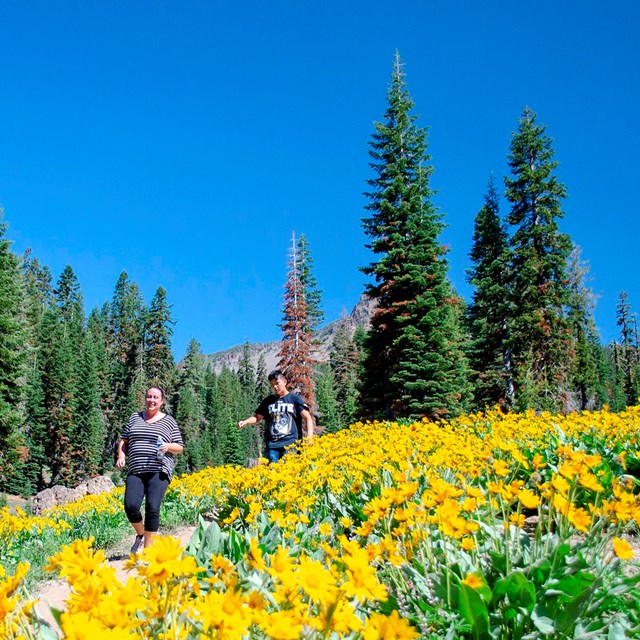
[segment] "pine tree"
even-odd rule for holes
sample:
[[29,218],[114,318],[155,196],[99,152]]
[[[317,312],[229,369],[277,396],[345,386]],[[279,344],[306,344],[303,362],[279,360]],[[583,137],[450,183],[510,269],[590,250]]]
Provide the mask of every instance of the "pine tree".
[[131,414],[142,404],[145,382],[141,365],[141,346],[143,342],[143,318],[144,304],[137,284],[130,281],[126,272],[122,272],[116,284],[112,301],[109,307],[109,319],[107,336],[109,357],[111,363],[110,380],[111,396],[107,416],[107,434],[105,442],[105,459],[113,459],[120,435]]
[[318,410],[318,429],[326,432],[333,433],[342,429],[345,425],[342,420],[336,393],[336,383],[333,371],[329,365],[320,365],[317,370],[316,377],[317,398]]
[[49,437],[48,413],[41,371],[42,363],[40,338],[43,318],[46,311],[54,306],[52,278],[49,268],[41,265],[37,258],[33,257],[28,249],[23,258],[23,268],[26,298],[26,314],[30,327],[30,347],[26,391],[26,445],[29,453],[24,466],[23,473],[28,482],[29,493],[33,494],[47,487],[50,480],[50,469],[47,456]]
[[570,294],[567,312],[567,317],[572,339],[573,356],[572,360],[573,368],[571,373],[572,387],[577,398],[574,409],[583,410],[601,406],[608,401],[606,390],[606,381],[600,377],[603,366],[604,355],[599,339],[593,315],[595,304],[595,297],[588,285],[589,265],[581,261],[581,250],[575,246],[568,261],[568,285]]
[[330,354],[330,365],[333,373],[335,393],[340,415],[340,422],[342,426],[348,426],[353,422],[356,416],[359,381],[359,365],[361,357],[360,350],[346,323],[343,323],[337,330],[334,336],[333,345]]
[[32,327],[34,331],[34,339],[37,334],[39,327],[42,315],[47,308],[53,303],[53,292],[51,272],[47,266],[41,266],[37,258],[31,256],[31,251],[26,251],[23,260],[23,266],[27,300],[27,315]]
[[2,220],[2,210],[0,210],[0,363],[0,468],[0,490],[26,495],[31,488],[30,484],[24,476],[24,465],[29,453],[26,444],[24,429],[26,416],[24,406],[25,381],[29,342],[31,337],[26,317],[25,301],[23,293],[23,282],[19,259],[10,249],[11,243],[5,236],[7,225]]
[[[145,386],[158,385],[165,391],[166,397],[170,397],[175,369],[175,365],[171,348],[171,340],[174,322],[171,315],[171,308],[167,301],[167,294],[164,288],[158,287],[151,302],[146,319],[145,330],[146,336],[144,354],[144,373],[147,382]],[[171,410],[169,405],[166,410]]]
[[[263,396],[257,397],[256,375],[251,360],[250,346],[248,341],[245,341],[237,372],[238,377],[242,394],[240,414],[244,416],[252,415]],[[261,456],[262,441],[260,429],[256,428],[244,430],[242,437],[244,438],[246,454],[249,459],[257,459]],[[264,371],[264,379],[267,383],[266,373]],[[271,390],[267,389],[267,395]]]
[[257,402],[259,402],[271,393],[271,389],[268,380],[268,374],[265,355],[263,351],[259,356],[256,369],[255,386],[255,397]]
[[307,306],[308,326],[309,331],[314,332],[318,330],[324,319],[324,313],[322,309],[322,291],[319,289],[317,281],[313,271],[313,260],[308,241],[305,235],[301,234],[298,239],[297,248],[299,275]]
[[475,406],[480,409],[497,405],[513,406],[514,394],[511,360],[507,341],[508,337],[509,297],[509,261],[508,238],[504,224],[500,219],[498,198],[493,177],[491,175],[484,205],[476,215],[472,248],[470,254],[472,266],[468,271],[468,281],[474,288],[472,301],[468,309],[470,337],[469,358],[474,380]]
[[238,365],[238,375],[242,389],[250,404],[255,405],[257,399],[255,395],[255,372],[251,360],[250,345],[247,339],[243,345],[241,358]]
[[376,131],[370,144],[371,167],[377,175],[367,183],[373,188],[368,194],[370,217],[363,220],[364,231],[371,240],[369,248],[380,258],[362,270],[376,281],[367,285],[366,294],[377,302],[366,344],[363,387],[363,412],[366,417],[389,418],[423,415],[433,416],[456,415],[465,408],[470,392],[466,359],[462,351],[463,337],[459,324],[461,300],[452,290],[447,275],[446,250],[438,239],[445,223],[431,201],[433,194],[429,184],[432,167],[427,165],[427,131],[416,125],[417,116],[411,114],[414,104],[407,90],[400,57],[397,53],[387,95],[388,105],[384,123],[375,123]]
[[617,380],[623,392],[626,403],[629,407],[638,403],[638,352],[636,322],[635,316],[632,312],[627,292],[621,291],[616,308],[617,324],[620,328],[620,341],[616,349],[616,360]]
[[44,489],[48,484],[50,470],[46,453],[47,449],[48,431],[47,412],[41,374],[38,366],[31,366],[28,373],[26,395],[26,444],[29,454],[24,466],[23,472],[27,482],[28,495],[32,495]]
[[51,483],[71,486],[77,483],[79,471],[78,463],[82,458],[83,435],[81,431],[82,417],[78,413],[77,405],[79,396],[81,352],[83,336],[84,316],[83,300],[79,282],[71,266],[65,266],[54,288],[53,305],[43,314],[41,326],[41,367],[43,390],[46,404],[48,428],[46,450],[51,472]]
[[206,392],[205,382],[206,364],[205,357],[197,340],[192,339],[188,346],[179,378],[177,397],[176,419],[181,428],[185,444],[185,451],[179,464],[176,468],[179,472],[199,470],[211,461],[212,452],[209,446],[210,441],[206,436],[206,423],[205,414]]
[[286,374],[289,390],[297,390],[306,402],[312,411],[316,408],[315,391],[313,385],[313,360],[311,355],[313,334],[310,329],[307,304],[300,274],[295,235],[292,236],[292,249],[289,265],[289,270],[285,287],[285,301],[283,311],[283,320],[280,326],[283,335],[278,355],[279,356],[278,367]]
[[552,140],[547,134],[544,126],[536,123],[536,115],[527,107],[520,119],[518,129],[512,136],[508,159],[512,177],[505,177],[506,197],[511,205],[508,221],[515,230],[511,238],[512,262],[512,316],[510,320],[510,344],[516,376],[516,402],[519,409],[535,409],[562,410],[571,368],[570,338],[564,310],[569,298],[566,270],[568,257],[572,246],[568,236],[560,232],[558,221],[564,216],[561,205],[567,191],[552,173],[558,164],[553,158]]
[[216,427],[216,440],[223,464],[232,464],[245,465],[249,457],[248,447],[252,436],[251,429],[238,430],[237,423],[242,415],[242,392],[238,375],[225,366],[217,377],[215,392],[214,409],[213,414]]
[[74,464],[77,481],[95,476],[104,468],[103,450],[106,433],[106,423],[101,407],[101,390],[99,352],[104,345],[96,344],[96,334],[87,330],[84,334],[79,356],[78,371],[79,375],[76,392],[75,407],[75,428],[76,438],[81,445],[74,447],[76,453]]

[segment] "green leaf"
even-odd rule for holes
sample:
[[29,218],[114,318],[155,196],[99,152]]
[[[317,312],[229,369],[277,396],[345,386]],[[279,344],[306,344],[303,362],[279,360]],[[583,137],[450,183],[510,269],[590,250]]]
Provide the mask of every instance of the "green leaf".
[[533,584],[522,572],[515,572],[496,582],[494,586],[493,593],[494,598],[498,600],[503,597],[507,597],[510,605],[514,607],[521,607],[531,612],[536,602],[536,592]]
[[581,615],[587,614],[587,607],[585,603],[591,598],[591,589],[587,586],[574,597],[558,607],[558,612],[556,616],[556,627],[559,632],[568,632]]
[[530,577],[536,584],[541,585],[545,583],[548,580],[551,573],[551,564],[548,558],[543,558],[542,561],[530,568],[529,573]]
[[246,548],[246,544],[242,538],[235,530],[231,529],[229,535],[229,552],[231,555],[231,561],[237,565],[244,557]]
[[555,628],[554,621],[550,618],[544,615],[539,615],[537,611],[538,607],[536,607],[531,613],[531,617],[534,625],[542,635],[550,636],[555,634],[556,630]]
[[380,602],[380,612],[387,616],[388,616],[394,611],[398,611],[399,609],[398,602],[395,596],[389,596],[387,600]]
[[592,574],[584,572],[580,572],[574,575],[564,577],[551,583],[551,588],[545,589],[545,595],[550,596],[558,596],[562,602],[569,601],[580,596],[592,587],[596,577]]
[[471,637],[479,640],[491,637],[489,630],[489,618],[486,603],[474,589],[465,584],[461,584],[459,592],[458,605],[460,613],[463,617],[471,626]]

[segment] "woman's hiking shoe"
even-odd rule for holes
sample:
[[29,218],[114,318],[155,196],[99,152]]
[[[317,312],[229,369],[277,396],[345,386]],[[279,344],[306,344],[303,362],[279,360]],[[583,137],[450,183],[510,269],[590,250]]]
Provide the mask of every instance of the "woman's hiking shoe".
[[143,547],[144,541],[144,536],[142,535],[136,535],[133,545],[131,547],[130,552],[131,554],[135,554],[141,551]]

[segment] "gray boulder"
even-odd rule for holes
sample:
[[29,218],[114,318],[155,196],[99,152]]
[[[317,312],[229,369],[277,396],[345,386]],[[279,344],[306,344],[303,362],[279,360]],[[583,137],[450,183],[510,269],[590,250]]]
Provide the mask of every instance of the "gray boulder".
[[115,486],[111,479],[106,476],[98,476],[82,483],[73,489],[58,485],[45,489],[34,496],[32,500],[32,508],[34,515],[41,515],[48,510],[80,499],[85,495],[96,495],[105,492],[111,491]]

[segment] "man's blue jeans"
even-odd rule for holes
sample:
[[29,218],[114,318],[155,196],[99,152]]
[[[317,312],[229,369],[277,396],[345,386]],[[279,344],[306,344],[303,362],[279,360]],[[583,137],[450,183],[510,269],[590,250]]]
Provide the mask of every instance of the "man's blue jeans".
[[271,449],[267,449],[266,454],[268,459],[270,463],[274,463],[279,461],[286,453],[284,446],[279,448]]

